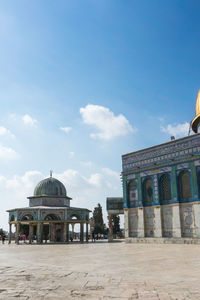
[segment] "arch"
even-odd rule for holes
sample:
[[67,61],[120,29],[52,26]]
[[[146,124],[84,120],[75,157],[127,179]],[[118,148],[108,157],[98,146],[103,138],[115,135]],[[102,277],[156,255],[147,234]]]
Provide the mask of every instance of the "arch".
[[44,218],[45,222],[46,221],[61,220],[61,219],[58,215],[51,213],[53,214],[47,214]]
[[34,220],[34,216],[30,213],[26,213],[22,215],[21,220],[22,221],[29,221]]
[[15,221],[15,217],[16,216],[12,215],[10,217],[10,222]]
[[70,215],[70,219],[81,220],[81,218],[78,214],[74,213]]
[[198,168],[197,171],[197,179],[198,193],[200,199],[200,168]]
[[128,199],[129,207],[135,207],[137,206],[138,198],[137,182],[135,180],[131,180],[128,185]]
[[191,199],[192,197],[191,183],[191,179],[190,172],[188,170],[184,170],[182,171],[181,171],[178,177],[178,190],[179,200],[180,202],[184,202]]
[[170,201],[172,197],[171,192],[171,179],[169,174],[167,173],[166,173],[162,175],[161,176],[159,180],[159,192],[160,204],[167,204],[169,200]]
[[143,197],[142,201],[143,199],[143,205],[145,206],[149,206],[153,205],[153,183],[151,177],[147,177],[143,182],[142,187]]

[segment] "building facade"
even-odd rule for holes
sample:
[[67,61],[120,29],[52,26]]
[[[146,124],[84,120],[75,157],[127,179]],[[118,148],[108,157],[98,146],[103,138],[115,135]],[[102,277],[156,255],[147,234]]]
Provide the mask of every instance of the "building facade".
[[199,131],[200,127],[200,91],[197,96],[196,107],[196,116],[191,124],[194,134],[177,140],[172,137],[172,141],[138,151],[126,154],[122,156],[122,161],[123,201],[125,225],[125,236],[128,242],[137,238],[185,238],[200,239],[200,135]]
[[142,241],[147,242],[156,241],[185,242],[185,238],[189,242],[195,242],[200,243],[200,90],[197,95],[196,106],[196,115],[191,124],[192,129],[195,134],[178,139],[172,137],[170,142],[165,143],[123,155],[122,156],[122,170],[123,198],[107,198],[107,206],[109,225],[109,240],[112,241],[112,215],[124,213],[125,238],[127,242],[138,242]]
[[129,154],[123,156],[123,197],[124,205],[125,233],[126,237],[181,237],[200,238],[200,133],[160,145]]
[[70,237],[69,230],[71,228],[71,238],[74,238],[74,228],[75,224],[80,224],[80,241],[84,242],[84,225],[86,229],[85,232],[86,241],[88,241],[88,232],[89,216],[90,210],[83,208],[70,207],[70,202],[73,198],[68,197],[65,187],[61,182],[51,176],[39,182],[34,191],[34,196],[28,197],[29,201],[29,206],[24,208],[17,208],[8,210],[9,216],[9,242],[11,242],[12,225],[15,225],[15,242],[19,244],[19,234],[24,232],[28,236],[30,244],[35,236],[38,243],[42,243],[43,240],[51,242],[68,242]]

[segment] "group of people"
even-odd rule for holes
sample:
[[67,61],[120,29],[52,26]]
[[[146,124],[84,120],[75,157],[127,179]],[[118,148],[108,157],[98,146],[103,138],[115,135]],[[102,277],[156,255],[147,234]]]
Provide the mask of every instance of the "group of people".
[[0,235],[2,242],[2,244],[4,244],[6,237],[4,233],[2,235],[1,233],[1,237]]
[[98,233],[99,234],[95,234],[94,231],[93,231],[91,235],[91,238],[92,242],[96,242],[94,241],[99,240],[105,239],[108,237],[106,235]]
[[[95,242],[97,240],[101,240],[106,238],[108,237],[103,234],[99,234],[101,233],[95,234],[93,231],[92,234],[89,236],[89,240],[90,238],[92,242]],[[22,234],[18,236],[18,240],[21,241],[23,241],[25,243],[28,237],[27,238],[26,234]],[[5,234],[1,234],[0,237],[2,241],[2,244],[4,244],[6,238]],[[74,240],[72,236],[70,236],[70,241],[73,242],[73,240]],[[34,235],[33,240],[38,238],[35,236]]]

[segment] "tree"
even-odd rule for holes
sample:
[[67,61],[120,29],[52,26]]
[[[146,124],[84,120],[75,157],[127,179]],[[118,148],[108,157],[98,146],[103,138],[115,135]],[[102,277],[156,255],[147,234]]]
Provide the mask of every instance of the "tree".
[[113,215],[112,219],[113,227],[113,234],[121,233],[120,232],[120,216],[118,215]]
[[4,233],[3,229],[1,227],[0,229],[0,235],[3,235]]
[[104,234],[106,229],[105,226],[103,219],[102,208],[100,204],[98,202],[98,206],[94,208],[93,214],[94,224],[94,233],[98,234],[96,233]]

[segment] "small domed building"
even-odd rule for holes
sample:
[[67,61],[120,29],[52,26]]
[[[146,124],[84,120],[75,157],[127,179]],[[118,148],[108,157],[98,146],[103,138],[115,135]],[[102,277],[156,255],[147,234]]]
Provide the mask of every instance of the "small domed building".
[[22,231],[26,232],[29,237],[30,244],[35,236],[38,243],[49,240],[51,242],[68,242],[70,237],[69,234],[69,226],[71,226],[71,231],[72,239],[74,236],[74,228],[75,224],[80,224],[80,241],[84,242],[84,224],[86,229],[85,235],[86,237],[86,241],[88,241],[88,231],[89,217],[90,209],[70,207],[70,201],[73,199],[67,196],[66,189],[62,182],[52,177],[52,173],[49,177],[39,182],[35,188],[33,196],[28,197],[29,201],[29,207],[12,209],[7,211],[9,214],[9,224],[10,238],[9,242],[11,242],[12,225],[14,224],[16,228],[15,233],[15,240],[17,244],[19,241],[18,236]]

